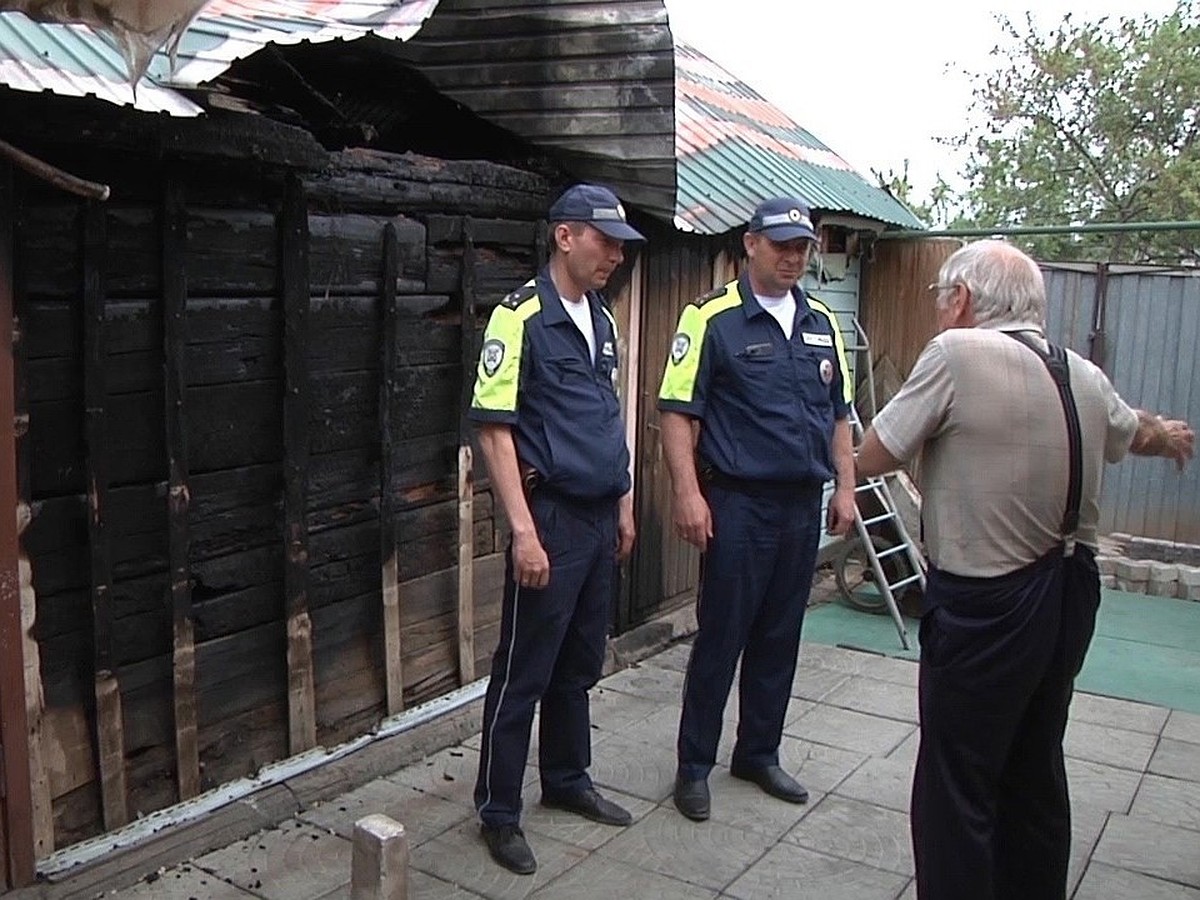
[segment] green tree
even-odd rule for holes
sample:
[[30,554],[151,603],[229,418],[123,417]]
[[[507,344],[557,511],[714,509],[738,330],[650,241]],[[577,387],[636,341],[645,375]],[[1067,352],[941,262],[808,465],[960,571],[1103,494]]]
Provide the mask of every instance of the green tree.
[[[1160,18],[1144,16],[1077,24],[1069,15],[1053,30],[1041,34],[1028,14],[1021,24],[999,18],[1007,40],[992,52],[999,64],[991,73],[976,76],[974,125],[962,141],[972,152],[963,174],[968,184],[963,196],[974,220],[984,226],[1075,225],[1096,223],[1200,220],[1200,0],[1180,0],[1172,13]],[[1021,242],[1036,257],[1051,260],[1075,259],[1200,264],[1200,231],[1032,237]]]

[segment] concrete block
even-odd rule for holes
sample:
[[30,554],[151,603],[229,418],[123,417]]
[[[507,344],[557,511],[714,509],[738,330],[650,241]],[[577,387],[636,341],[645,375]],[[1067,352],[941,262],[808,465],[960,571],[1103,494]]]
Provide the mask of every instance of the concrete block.
[[1115,576],[1118,557],[1106,555],[1097,555],[1095,559],[1100,573],[1103,576],[1108,575]]
[[1174,564],[1161,562],[1150,562],[1150,576],[1148,586],[1148,593],[1156,596],[1174,598],[1177,594],[1178,577],[1179,567]]
[[404,826],[385,815],[376,814],[362,818],[355,823],[353,836],[351,900],[407,900],[409,877],[409,846]]
[[1180,566],[1178,579],[1179,583],[1179,591],[1178,596],[1183,599],[1200,601],[1200,567],[1192,566]]
[[1117,589],[1134,592],[1145,592],[1148,586],[1150,573],[1150,562],[1145,560],[1137,560],[1122,558],[1117,561]]
[[1117,579],[1115,574],[1101,574],[1101,581],[1102,587],[1109,589],[1116,589],[1117,585]]

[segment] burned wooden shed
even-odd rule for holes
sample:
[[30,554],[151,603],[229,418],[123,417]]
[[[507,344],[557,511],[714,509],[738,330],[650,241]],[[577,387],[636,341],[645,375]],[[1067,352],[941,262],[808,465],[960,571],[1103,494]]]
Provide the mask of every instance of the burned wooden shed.
[[[503,531],[482,472],[473,472],[462,414],[483,316],[544,254],[544,211],[553,193],[575,178],[620,177],[624,158],[667,161],[642,189],[643,213],[674,200],[671,160],[673,57],[662,4],[608,3],[604,18],[588,17],[580,4],[397,0],[362,20],[339,15],[340,3],[311,4],[307,15],[265,3],[258,20],[233,0],[217,0],[183,37],[176,70],[159,57],[133,95],[111,46],[80,26],[34,23],[10,12],[0,18],[0,105],[6,142],[85,181],[110,188],[109,199],[82,198],[30,174],[22,157],[0,169],[0,311],[14,327],[11,391],[17,426],[8,448],[15,478],[7,496],[23,515],[4,556],[14,579],[0,601],[5,662],[0,682],[7,794],[3,797],[6,881],[19,884],[85,841],[215,786],[252,776],[280,759],[363,734],[389,715],[475,679],[497,636]],[[561,122],[574,104],[591,109],[583,135],[611,134],[600,153],[572,149]],[[463,34],[453,91],[422,67]],[[605,59],[632,34],[642,63],[624,76]],[[492,78],[520,54],[502,92]],[[578,95],[555,83],[573,69]],[[538,130],[536,109],[559,124]],[[632,108],[622,78],[639,84]]]

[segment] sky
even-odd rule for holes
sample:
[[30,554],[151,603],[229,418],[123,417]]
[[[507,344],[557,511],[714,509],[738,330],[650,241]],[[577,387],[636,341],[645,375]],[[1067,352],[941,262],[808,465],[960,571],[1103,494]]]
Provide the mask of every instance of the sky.
[[[665,0],[674,34],[738,76],[869,178],[872,170],[900,174],[907,159],[915,201],[925,200],[939,173],[957,188],[964,158],[961,152],[939,144],[937,138],[964,134],[972,98],[970,72],[991,71],[990,52],[1003,37],[996,14],[1022,22],[1031,0],[964,0],[906,3],[865,0],[817,3],[792,0]],[[1105,16],[1160,15],[1174,9],[1174,0],[1074,0],[1038,0],[1034,20],[1042,31],[1050,30],[1069,12],[1075,21],[1089,21]]]

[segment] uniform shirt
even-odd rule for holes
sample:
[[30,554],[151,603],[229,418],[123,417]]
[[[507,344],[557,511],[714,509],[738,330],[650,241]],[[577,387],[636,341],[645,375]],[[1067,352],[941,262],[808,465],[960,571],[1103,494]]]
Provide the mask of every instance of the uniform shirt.
[[[924,447],[921,471],[923,538],[931,562],[940,569],[966,577],[991,577],[1009,573],[1040,558],[1058,542],[1070,484],[1067,428],[1059,393],[1039,356],[1001,331],[1031,331],[1042,337],[1035,325],[1002,324],[944,331],[928,344],[899,393],[876,417],[872,425],[885,448],[897,459],[908,459]],[[1102,462],[1116,462],[1126,454],[1137,427],[1137,415],[1119,396],[1101,369],[1071,351],[1067,351],[1070,381],[1080,421],[1084,470],[1077,541],[1096,548]]]
[[484,337],[469,418],[475,421],[512,425],[519,461],[539,472],[543,483],[562,493],[584,499],[616,498],[630,490],[629,457],[616,389],[618,367],[616,323],[599,296],[587,294],[597,347],[594,357],[589,354],[585,338],[566,311],[546,268],[535,279],[506,297],[492,313]]
[[833,312],[798,288],[793,288],[796,311],[790,340],[777,322],[756,300],[747,275],[689,304],[681,315],[666,366],[658,401],[659,410],[677,412],[702,420],[697,450],[702,460],[725,475],[750,480],[794,482],[823,482],[834,476],[831,445],[834,422],[847,416],[851,389],[842,338]]

